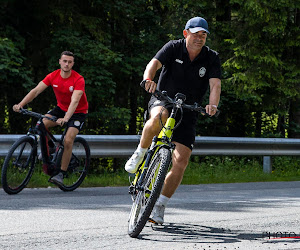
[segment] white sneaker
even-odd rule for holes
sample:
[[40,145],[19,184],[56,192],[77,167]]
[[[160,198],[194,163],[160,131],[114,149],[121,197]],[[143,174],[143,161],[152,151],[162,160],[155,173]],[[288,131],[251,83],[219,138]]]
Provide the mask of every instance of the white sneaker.
[[164,222],[164,215],[165,207],[164,205],[156,204],[155,205],[153,209],[152,214],[152,215],[150,219],[150,222],[153,222],[157,224],[163,224]]
[[135,173],[137,170],[139,166],[142,162],[145,154],[145,152],[138,151],[136,150],[132,156],[130,158],[125,165],[125,170],[130,173]]

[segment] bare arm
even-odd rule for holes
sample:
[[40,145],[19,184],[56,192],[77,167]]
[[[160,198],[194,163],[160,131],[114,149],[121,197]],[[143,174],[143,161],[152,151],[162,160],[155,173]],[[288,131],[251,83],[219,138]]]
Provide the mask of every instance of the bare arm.
[[216,113],[220,98],[221,90],[221,80],[218,78],[213,78],[209,79],[210,90],[209,103],[210,104],[206,105],[206,111],[209,115],[213,115]]
[[154,58],[147,64],[146,69],[145,69],[143,78],[144,80],[149,79],[151,80],[147,80],[145,86],[146,91],[152,93],[155,91],[156,87],[156,83],[153,81],[152,81],[156,74],[157,70],[159,70],[162,66],[161,62],[158,60]]
[[81,90],[74,90],[74,91],[71,98],[71,102],[65,115],[64,118],[61,118],[56,121],[57,123],[58,124],[62,126],[65,123],[67,123],[74,113],[76,109],[83,94],[83,91]]
[[48,87],[42,80],[40,83],[27,94],[19,104],[16,104],[13,106],[13,110],[16,112],[20,112],[18,111],[34,99]]

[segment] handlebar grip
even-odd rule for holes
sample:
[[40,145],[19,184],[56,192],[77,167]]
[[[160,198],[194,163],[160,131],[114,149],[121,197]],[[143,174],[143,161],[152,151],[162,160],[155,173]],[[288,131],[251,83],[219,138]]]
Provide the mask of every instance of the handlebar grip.
[[[158,91],[160,90],[155,90],[154,93],[151,94],[153,95],[158,98],[158,97],[162,96],[162,92]],[[146,92],[150,93],[151,92],[146,91],[145,86],[145,84],[147,80],[143,80],[140,84],[140,85]]]
[[211,117],[216,117],[216,119],[219,115],[221,111],[219,110],[216,111],[215,115],[211,116],[207,113],[206,114],[206,109],[202,107],[198,107],[194,109],[194,110],[199,112],[206,116]]
[[215,114],[212,116],[209,115],[209,114],[205,112],[205,116],[212,117],[218,118],[217,117],[219,116],[220,112],[220,110],[217,110]]

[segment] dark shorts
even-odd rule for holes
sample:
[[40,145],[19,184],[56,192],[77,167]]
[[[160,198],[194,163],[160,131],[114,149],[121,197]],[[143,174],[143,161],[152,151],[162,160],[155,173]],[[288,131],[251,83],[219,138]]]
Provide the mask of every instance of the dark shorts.
[[[74,127],[78,129],[79,131],[81,130],[83,126],[87,115],[82,113],[76,113],[72,115],[72,116],[67,123],[66,127]],[[62,118],[64,117],[66,112],[62,110],[61,109],[60,107],[56,106],[55,108],[47,112],[49,114],[57,117],[58,118]]]
[[[183,115],[182,120],[178,127],[175,129],[173,134],[172,141],[180,143],[184,145],[192,150],[193,149],[196,133],[196,124],[198,116],[198,113],[190,111],[184,109],[183,111]],[[163,106],[167,108],[170,114],[172,108],[168,104],[167,106],[165,101],[161,101],[156,98],[152,96],[148,104],[148,111],[150,115],[150,110],[154,107],[159,106]],[[177,123],[180,119],[181,113],[179,110],[175,119]]]

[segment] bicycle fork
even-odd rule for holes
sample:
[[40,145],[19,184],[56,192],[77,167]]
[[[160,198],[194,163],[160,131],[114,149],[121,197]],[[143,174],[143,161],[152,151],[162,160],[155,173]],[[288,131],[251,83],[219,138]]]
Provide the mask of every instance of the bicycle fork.
[[132,188],[133,186],[135,190],[136,189],[140,191],[143,190],[142,183],[147,172],[148,167],[153,155],[156,150],[155,145],[157,141],[157,137],[155,136],[152,141],[150,148],[147,153],[146,158],[143,162],[141,166],[139,168],[132,183]]

